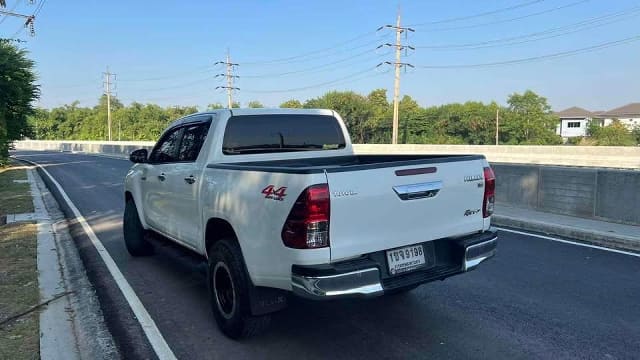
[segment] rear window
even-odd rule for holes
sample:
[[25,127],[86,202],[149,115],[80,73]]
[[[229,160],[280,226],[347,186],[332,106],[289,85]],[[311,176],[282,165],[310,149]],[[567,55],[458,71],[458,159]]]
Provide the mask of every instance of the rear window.
[[344,149],[345,141],[340,125],[335,117],[320,115],[286,115],[254,115],[234,116],[229,119],[225,132],[222,151],[225,155],[254,154],[276,152],[281,152],[331,150]]

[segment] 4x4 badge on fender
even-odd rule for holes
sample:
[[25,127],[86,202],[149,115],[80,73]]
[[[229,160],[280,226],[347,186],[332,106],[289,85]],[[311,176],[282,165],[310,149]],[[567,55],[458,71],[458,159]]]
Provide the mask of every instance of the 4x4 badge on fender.
[[286,191],[287,187],[281,187],[277,189],[276,189],[274,185],[269,185],[263,189],[261,193],[264,194],[266,199],[270,199],[279,201],[283,201],[283,199],[286,195],[285,191]]

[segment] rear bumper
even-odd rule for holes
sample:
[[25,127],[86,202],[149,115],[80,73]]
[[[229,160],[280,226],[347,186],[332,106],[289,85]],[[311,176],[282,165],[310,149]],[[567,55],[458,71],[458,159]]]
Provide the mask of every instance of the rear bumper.
[[368,254],[360,258],[343,262],[318,266],[300,266],[294,265],[292,269],[292,288],[295,295],[316,300],[356,297],[370,297],[382,295],[386,292],[414,286],[432,281],[439,280],[474,269],[482,262],[495,255],[497,243],[497,232],[494,228],[482,233],[472,235],[462,238],[434,240],[423,245],[433,252],[433,264],[425,269],[393,277],[387,270],[385,251]]

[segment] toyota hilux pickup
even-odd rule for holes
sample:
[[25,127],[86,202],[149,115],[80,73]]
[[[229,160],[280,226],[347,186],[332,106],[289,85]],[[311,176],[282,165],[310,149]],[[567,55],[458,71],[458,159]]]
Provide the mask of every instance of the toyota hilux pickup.
[[267,324],[270,313],[285,308],[289,294],[315,300],[355,297],[369,297],[407,292],[422,284],[470,271],[496,253],[497,233],[490,225],[494,204],[495,176],[483,155],[355,155],[345,124],[336,112],[329,110],[293,109],[230,109],[193,114],[175,121],[164,132],[151,151],[140,148],[129,155],[133,165],[125,179],[124,241],[132,257],[153,254],[153,234],[158,234],[196,253],[208,262],[208,284],[214,317],[222,332],[233,339],[255,334]]

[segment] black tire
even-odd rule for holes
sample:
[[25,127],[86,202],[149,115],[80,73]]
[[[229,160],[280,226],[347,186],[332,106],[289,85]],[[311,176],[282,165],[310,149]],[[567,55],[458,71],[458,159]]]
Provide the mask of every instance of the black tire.
[[251,315],[250,298],[250,289],[251,283],[246,270],[240,249],[235,239],[224,239],[215,243],[209,251],[209,263],[208,280],[211,304],[214,316],[218,326],[225,335],[232,339],[239,339],[254,336],[264,331],[270,323],[270,315],[255,316]]
[[142,226],[138,214],[136,206],[133,200],[130,200],[126,202],[123,220],[123,229],[125,244],[128,251],[131,255],[136,257],[141,256],[145,256],[153,254],[153,247],[151,243],[145,239],[146,232]]

